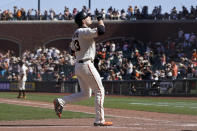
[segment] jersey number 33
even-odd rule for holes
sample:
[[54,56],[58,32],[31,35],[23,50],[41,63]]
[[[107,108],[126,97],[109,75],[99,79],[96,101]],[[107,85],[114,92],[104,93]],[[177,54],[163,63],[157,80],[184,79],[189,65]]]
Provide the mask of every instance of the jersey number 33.
[[75,33],[73,37],[73,41],[71,42],[73,42],[74,50],[76,51],[80,51],[80,45],[78,39],[78,33]]

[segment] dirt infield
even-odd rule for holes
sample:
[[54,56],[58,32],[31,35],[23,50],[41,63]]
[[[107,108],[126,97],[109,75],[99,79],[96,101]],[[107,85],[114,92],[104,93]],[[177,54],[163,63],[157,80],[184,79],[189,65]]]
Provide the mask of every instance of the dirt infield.
[[[14,121],[0,121],[0,131],[37,131],[60,131],[64,130],[69,131],[67,130],[76,131],[80,130],[93,131],[91,130],[98,131],[104,130],[111,131],[118,131],[122,130],[129,131],[197,131],[197,116],[184,115],[180,115],[161,113],[150,112],[138,111],[125,110],[115,109],[111,109],[105,108],[105,116],[111,116],[106,118],[106,119],[114,122],[114,126],[108,127],[94,127],[93,124],[94,119],[90,118],[86,119],[56,119],[36,120]],[[53,109],[53,104],[51,103],[24,100],[10,99],[6,99],[0,98],[0,103],[6,103],[19,105],[37,107]],[[67,105],[66,110],[77,112],[82,112],[94,114],[94,108],[90,107],[74,105]]]

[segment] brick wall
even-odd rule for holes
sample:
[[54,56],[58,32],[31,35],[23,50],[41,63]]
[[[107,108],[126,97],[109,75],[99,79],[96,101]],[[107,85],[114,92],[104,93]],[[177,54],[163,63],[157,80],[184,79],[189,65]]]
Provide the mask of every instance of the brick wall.
[[[73,21],[45,21],[47,22],[39,21],[33,21],[27,22],[29,21],[19,22],[0,22],[0,44],[3,45],[0,50],[7,50],[8,48],[18,50],[18,55],[22,52],[27,49],[34,49],[40,46],[46,45],[50,46],[57,45],[62,49],[62,45],[63,46],[67,47],[73,33],[77,27]],[[129,21],[131,22],[125,21],[126,22],[120,21],[105,21],[106,27],[106,34],[103,36],[96,39],[97,42],[106,40],[115,37],[134,37],[140,40],[148,42],[149,41],[162,41],[166,40],[170,36],[176,36],[179,28],[182,28],[186,32],[193,32],[197,34],[197,21],[178,21],[180,22],[174,21]],[[95,20],[92,26],[96,26]]]

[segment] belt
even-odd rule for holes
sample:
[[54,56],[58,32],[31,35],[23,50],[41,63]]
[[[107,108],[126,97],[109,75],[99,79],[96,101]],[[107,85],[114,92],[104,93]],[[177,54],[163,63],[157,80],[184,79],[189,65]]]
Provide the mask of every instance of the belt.
[[83,63],[88,61],[91,60],[92,64],[94,62],[90,59],[84,59],[86,60],[79,60],[78,63]]

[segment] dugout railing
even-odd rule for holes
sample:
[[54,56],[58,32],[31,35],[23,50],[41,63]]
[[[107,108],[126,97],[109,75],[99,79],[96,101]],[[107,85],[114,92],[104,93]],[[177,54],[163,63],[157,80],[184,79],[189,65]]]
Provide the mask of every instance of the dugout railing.
[[[171,80],[147,81],[143,80],[137,81],[133,80],[125,81],[103,81],[103,84],[105,88],[105,94],[116,95],[124,95],[145,96],[197,96],[197,79],[180,79],[175,80]],[[80,92],[80,88],[77,81],[66,81],[62,82],[48,81],[36,82],[38,81],[30,81],[26,82],[26,89],[27,91],[36,92],[48,92],[67,93],[71,93]],[[18,90],[17,86],[18,86],[16,81],[0,81],[0,91],[16,91]]]

